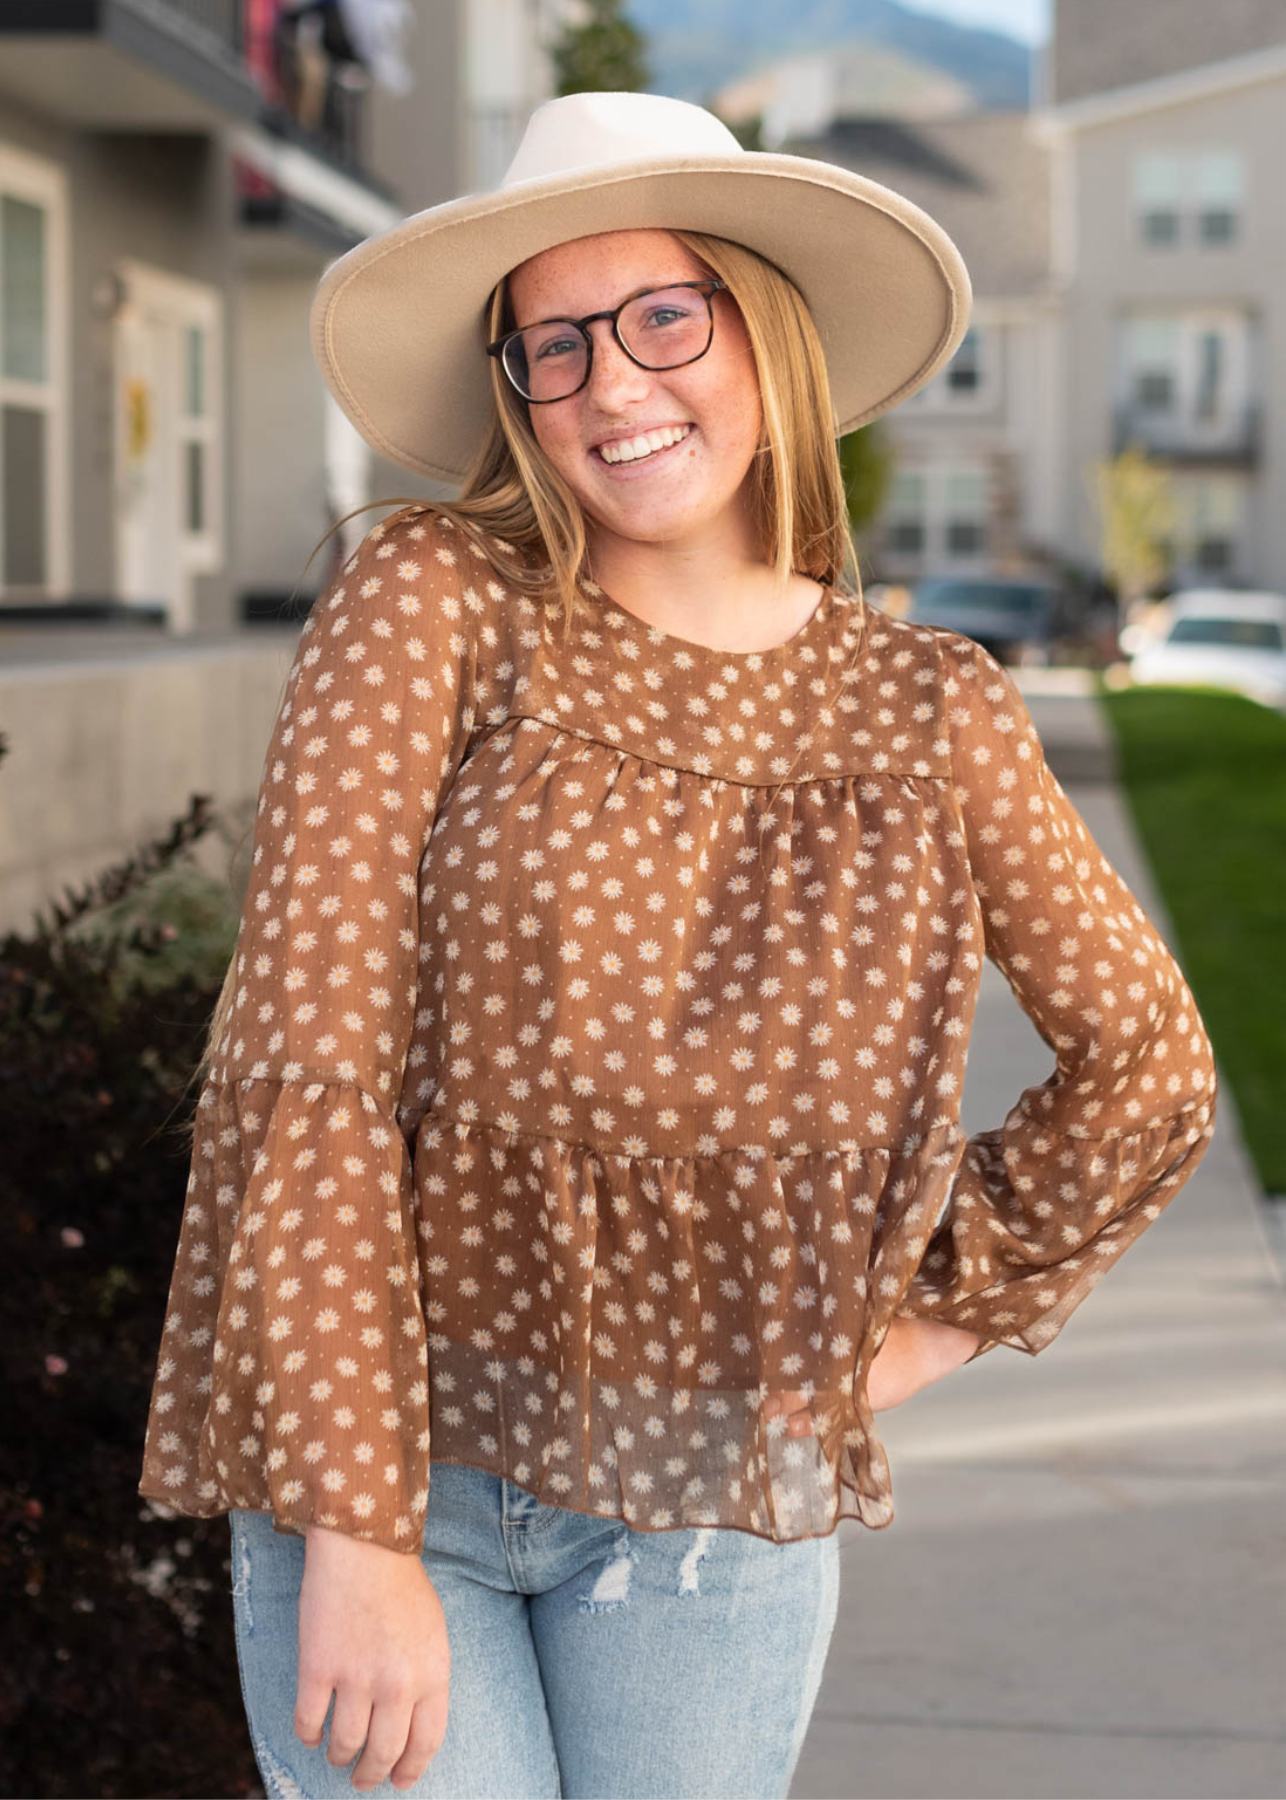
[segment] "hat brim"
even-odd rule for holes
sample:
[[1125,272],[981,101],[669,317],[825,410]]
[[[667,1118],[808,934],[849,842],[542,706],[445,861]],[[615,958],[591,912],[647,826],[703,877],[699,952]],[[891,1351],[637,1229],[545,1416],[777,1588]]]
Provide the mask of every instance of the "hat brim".
[[489,361],[484,352],[484,303],[500,277],[539,251],[581,236],[630,228],[690,229],[729,238],[763,255],[790,276],[808,304],[826,357],[839,436],[868,423],[922,387],[955,353],[968,326],[972,290],[963,259],[949,236],[930,216],[894,190],[833,164],[782,153],[744,152],[700,157],[653,158],[530,180],[431,207],[354,247],[324,271],[309,314],[312,348],[328,388],[364,440],[385,457],[419,474],[450,483],[461,481],[481,442],[493,408]]

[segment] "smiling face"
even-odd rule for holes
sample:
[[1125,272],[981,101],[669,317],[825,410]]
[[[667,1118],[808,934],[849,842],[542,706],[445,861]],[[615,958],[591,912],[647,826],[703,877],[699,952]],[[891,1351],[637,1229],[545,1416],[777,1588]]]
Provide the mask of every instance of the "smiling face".
[[[737,305],[725,290],[713,294],[714,331],[709,350],[695,361],[671,370],[649,371],[638,366],[617,344],[609,319],[588,326],[594,345],[590,378],[578,393],[528,410],[538,446],[578,498],[593,540],[596,528],[619,542],[671,543],[726,536],[740,546],[748,542],[747,480],[763,420],[752,349]],[[509,276],[509,294],[517,328],[552,318],[573,318],[617,306],[639,290],[708,276],[710,271],[667,230],[639,229],[598,234],[560,244],[520,264]],[[613,464],[601,455],[601,444],[683,426],[690,427],[681,441],[648,456]]]

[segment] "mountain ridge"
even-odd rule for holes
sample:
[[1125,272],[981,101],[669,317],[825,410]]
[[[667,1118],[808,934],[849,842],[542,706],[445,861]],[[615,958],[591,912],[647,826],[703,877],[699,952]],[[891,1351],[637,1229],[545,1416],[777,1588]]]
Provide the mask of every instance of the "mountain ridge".
[[794,0],[788,9],[778,0],[702,0],[699,29],[694,26],[694,0],[629,0],[628,16],[647,36],[653,91],[708,104],[715,92],[732,81],[749,76],[777,58],[860,40],[896,51],[953,77],[968,87],[980,108],[1028,109],[1035,54],[1019,40],[993,28],[965,25],[898,4],[898,0]]

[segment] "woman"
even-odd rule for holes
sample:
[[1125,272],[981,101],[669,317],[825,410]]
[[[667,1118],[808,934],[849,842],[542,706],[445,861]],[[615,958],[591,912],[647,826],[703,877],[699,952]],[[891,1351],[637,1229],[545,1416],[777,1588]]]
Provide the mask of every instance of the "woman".
[[[310,614],[266,759],[241,938],[215,1019],[140,1491],[194,1516],[231,1515],[238,1654],[255,1749],[268,1792],[553,1795],[786,1793],[817,1692],[837,1607],[837,1521],[891,1522],[891,1488],[873,1417],[999,1343],[1036,1354],[1193,1171],[1210,1141],[1216,1092],[1210,1048],[1180,971],[1049,772],[1023,703],[999,664],[969,639],[880,617],[841,580],[853,556],[833,439],[912,393],[951,357],[967,326],[968,278],[941,229],[895,194],[829,164],[743,151],[709,113],[652,95],[574,95],[539,108],[501,189],[429,210],[333,265],[314,304],[314,343],[331,388],[371,442],[421,473],[464,482],[456,504],[416,504],[374,528]],[[996,1129],[965,1142],[957,1114],[982,959],[992,955],[1059,1059]]]

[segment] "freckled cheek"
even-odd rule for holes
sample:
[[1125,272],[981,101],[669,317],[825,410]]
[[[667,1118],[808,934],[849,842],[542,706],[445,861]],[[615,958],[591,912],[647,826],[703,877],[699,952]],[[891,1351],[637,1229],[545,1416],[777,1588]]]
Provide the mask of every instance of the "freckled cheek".
[[555,439],[541,446],[549,461],[564,474],[570,474],[580,466],[584,454],[579,443]]

